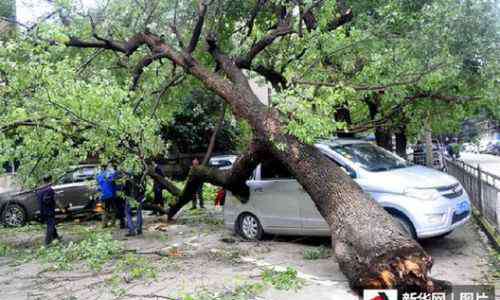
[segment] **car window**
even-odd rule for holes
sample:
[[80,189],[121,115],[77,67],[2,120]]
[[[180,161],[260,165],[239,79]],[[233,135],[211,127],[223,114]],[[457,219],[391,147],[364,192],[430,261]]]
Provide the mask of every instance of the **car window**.
[[57,179],[57,184],[61,185],[62,184],[68,184],[73,183],[73,173],[67,173]]
[[211,161],[210,164],[211,167],[219,168],[223,167],[227,167],[232,165],[231,161],[227,160],[214,160],[216,161]]
[[346,165],[342,164],[333,158],[327,155],[325,155],[329,160],[333,162],[339,167],[346,173],[353,178],[356,178],[357,176],[355,171],[350,167]]
[[293,179],[294,177],[289,171],[280,161],[276,160],[267,160],[269,161],[264,161],[261,165],[261,179],[265,180],[278,179]]
[[85,168],[81,168],[73,172],[73,181],[76,182],[81,182],[85,181],[92,180],[95,178],[96,173],[96,169],[92,167],[83,167]]
[[62,184],[67,184],[79,182],[82,182],[95,179],[96,173],[96,168],[92,167],[82,167],[67,173],[62,176],[57,180],[57,184],[61,185]]
[[355,164],[370,172],[375,172],[384,171],[407,167],[409,165],[405,160],[382,148],[368,143],[358,143],[354,144],[350,144],[334,146],[330,146],[331,149],[345,158],[350,160]]

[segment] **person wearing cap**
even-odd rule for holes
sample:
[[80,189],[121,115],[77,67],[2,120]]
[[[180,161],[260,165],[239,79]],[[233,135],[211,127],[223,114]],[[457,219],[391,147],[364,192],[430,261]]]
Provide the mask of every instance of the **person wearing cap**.
[[47,176],[42,179],[44,184],[36,193],[39,204],[42,221],[47,225],[46,231],[45,242],[46,246],[50,245],[54,239],[60,240],[60,236],[58,235],[56,227],[55,212],[56,204],[55,197],[55,193],[52,187],[51,180],[51,176]]

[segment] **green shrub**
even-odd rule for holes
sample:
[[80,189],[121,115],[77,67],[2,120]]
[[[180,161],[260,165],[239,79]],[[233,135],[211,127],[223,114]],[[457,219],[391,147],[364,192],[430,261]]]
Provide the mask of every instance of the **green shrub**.
[[324,259],[329,258],[331,255],[331,250],[323,245],[318,247],[305,249],[303,253],[303,258],[307,260],[311,260]]
[[304,280],[298,277],[298,273],[294,268],[289,267],[284,271],[277,271],[273,269],[267,269],[263,271],[261,275],[264,282],[271,284],[275,288],[279,290],[292,290],[292,289],[296,291],[301,288],[304,284]]
[[3,257],[9,255],[11,252],[11,248],[7,244],[1,243],[0,244],[0,257]]

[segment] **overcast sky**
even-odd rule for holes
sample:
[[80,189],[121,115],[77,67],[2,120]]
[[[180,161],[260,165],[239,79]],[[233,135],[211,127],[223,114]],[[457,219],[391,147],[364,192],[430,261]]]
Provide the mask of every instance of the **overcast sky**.
[[[52,8],[48,1],[44,0],[16,0],[16,9],[17,21],[18,21],[24,24],[29,24],[34,22],[38,19],[52,12]],[[76,0],[76,2],[80,2],[83,7],[94,7],[96,2],[100,0]]]

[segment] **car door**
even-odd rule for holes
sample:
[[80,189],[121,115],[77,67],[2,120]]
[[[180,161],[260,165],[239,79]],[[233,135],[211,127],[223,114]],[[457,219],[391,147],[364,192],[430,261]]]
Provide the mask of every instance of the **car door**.
[[252,180],[249,184],[251,191],[250,201],[254,204],[263,226],[268,232],[282,234],[301,234],[301,223],[299,211],[299,201],[301,197],[300,184],[293,178],[286,168],[277,161],[265,161],[259,166],[257,178],[261,180]]
[[321,215],[309,195],[303,191],[301,200],[299,204],[300,215],[302,223],[302,230],[304,235],[322,236],[326,236],[330,235],[330,230],[328,225],[325,220]]
[[96,193],[96,183],[95,179],[97,170],[94,166],[84,166],[76,170],[73,174],[73,181],[75,185],[75,189],[81,193],[78,196],[74,198],[74,202],[72,204],[73,208],[76,209],[87,207],[92,199]]
[[82,203],[86,203],[88,200],[88,190],[87,186],[83,180],[78,176],[80,169],[76,169],[76,170],[69,172],[60,178],[57,185],[54,186],[54,190],[56,195],[56,200],[59,207],[71,210],[82,208]]
[[[309,195],[302,189],[302,199],[299,204],[300,216],[302,221],[303,231],[304,235],[326,236],[330,236],[330,229],[324,218],[321,215]],[[324,154],[324,155],[344,170],[348,174],[352,177],[356,179],[356,175],[355,171],[345,164],[340,162],[328,155]]]

